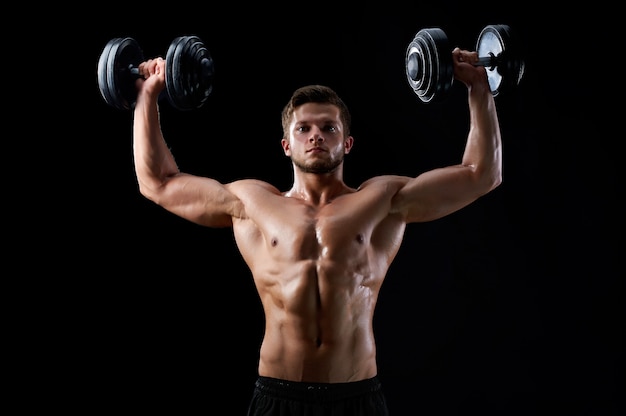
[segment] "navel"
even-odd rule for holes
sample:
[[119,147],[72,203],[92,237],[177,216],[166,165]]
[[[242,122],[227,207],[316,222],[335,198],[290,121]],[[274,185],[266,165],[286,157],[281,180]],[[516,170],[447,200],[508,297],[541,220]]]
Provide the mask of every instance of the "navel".
[[271,239],[271,246],[273,247],[277,246],[278,242],[277,237],[276,239],[275,237]]
[[356,240],[359,244],[363,244],[364,242],[364,238],[363,234],[357,234],[356,239]]

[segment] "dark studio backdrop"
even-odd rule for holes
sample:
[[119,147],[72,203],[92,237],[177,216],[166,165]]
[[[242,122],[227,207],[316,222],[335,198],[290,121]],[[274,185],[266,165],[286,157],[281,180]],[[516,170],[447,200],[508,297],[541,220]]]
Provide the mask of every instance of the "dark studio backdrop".
[[86,197],[98,207],[98,220],[84,224],[84,259],[91,277],[78,285],[78,313],[67,322],[81,335],[77,379],[87,380],[89,408],[147,413],[214,414],[218,403],[230,415],[244,415],[252,391],[263,330],[263,313],[249,272],[238,252],[230,229],[206,229],[177,218],[140,196],[132,167],[132,114],[109,107],[99,95],[96,73],[97,60],[108,39],[130,36],[138,40],[146,57],[163,56],[174,37],[193,33],[202,39],[215,61],[214,89],[204,107],[187,113],[175,110],[165,101],[161,106],[162,130],[182,170],[226,182],[247,177],[260,178],[287,190],[292,180],[290,163],[281,150],[280,112],[294,88],[316,82],[334,87],[352,109],[355,146],[345,161],[345,180],[351,187],[376,174],[416,175],[428,169],[459,162],[467,134],[468,117],[465,88],[455,83],[443,103],[423,104],[406,81],[404,57],[408,45],[421,27],[441,27],[454,45],[473,50],[480,30],[488,24],[509,24],[523,43],[527,69],[518,88],[496,98],[504,147],[504,182],[498,189],[459,212],[432,223],[409,225],[402,247],[381,290],[375,318],[380,373],[392,415],[617,415],[622,361],[621,325],[623,232],[615,137],[606,134],[596,118],[604,105],[580,79],[591,75],[566,58],[594,46],[585,33],[588,15],[545,15],[538,4],[505,12],[498,6],[438,4],[364,5],[338,12],[339,5],[310,5],[273,10],[264,5],[170,5],[154,20],[140,14],[140,5],[105,12],[76,23],[88,45],[80,52],[90,71],[80,75],[86,95],[84,121],[95,128],[81,141],[98,191]]

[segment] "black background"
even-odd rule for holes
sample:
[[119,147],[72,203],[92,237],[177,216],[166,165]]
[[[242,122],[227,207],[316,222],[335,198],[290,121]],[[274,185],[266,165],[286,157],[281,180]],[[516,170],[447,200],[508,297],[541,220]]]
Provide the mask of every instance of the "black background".
[[621,139],[604,121],[606,102],[597,95],[611,73],[589,64],[603,46],[601,15],[590,10],[547,13],[541,2],[512,5],[506,12],[503,4],[403,3],[351,6],[338,3],[251,4],[138,4],[103,4],[73,22],[61,50],[84,68],[73,73],[73,87],[55,93],[76,99],[63,125],[75,132],[62,141],[70,151],[72,184],[61,186],[71,196],[64,208],[72,214],[60,227],[71,230],[76,252],[53,260],[81,278],[66,281],[73,302],[57,306],[68,311],[62,322],[73,338],[65,348],[79,365],[75,374],[90,409],[147,413],[244,415],[252,391],[263,328],[263,314],[250,274],[237,251],[230,229],[205,229],[175,217],[138,195],[132,160],[132,114],[109,107],[99,95],[96,71],[98,58],[108,39],[129,36],[138,40],[146,57],[163,55],[176,35],[198,35],[215,59],[214,89],[203,108],[180,113],[164,102],[161,107],[163,132],[182,170],[226,182],[247,177],[261,178],[287,190],[292,181],[289,161],[281,151],[280,111],[294,88],[316,82],[334,87],[352,109],[355,146],[345,163],[345,180],[351,187],[376,174],[418,175],[425,170],[460,161],[469,123],[465,88],[455,83],[443,103],[422,104],[407,83],[404,64],[406,48],[421,27],[442,27],[453,45],[473,50],[480,30],[488,24],[509,24],[524,44],[526,71],[518,88],[497,97],[504,149],[504,182],[499,188],[463,210],[435,222],[408,226],[404,243],[383,285],[375,318],[380,372],[392,415],[617,415],[622,377],[621,317],[623,268],[622,186],[616,157]]

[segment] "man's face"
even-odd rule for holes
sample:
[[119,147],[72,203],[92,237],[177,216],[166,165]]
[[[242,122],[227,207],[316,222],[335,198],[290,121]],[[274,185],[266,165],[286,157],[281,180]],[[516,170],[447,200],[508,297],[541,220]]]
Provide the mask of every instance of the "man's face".
[[290,157],[295,166],[304,172],[324,174],[334,171],[343,161],[345,154],[349,153],[353,141],[352,137],[344,137],[344,127],[341,122],[339,109],[335,106],[330,104],[306,103],[295,110],[290,124],[288,140],[283,139],[282,144],[285,154]]

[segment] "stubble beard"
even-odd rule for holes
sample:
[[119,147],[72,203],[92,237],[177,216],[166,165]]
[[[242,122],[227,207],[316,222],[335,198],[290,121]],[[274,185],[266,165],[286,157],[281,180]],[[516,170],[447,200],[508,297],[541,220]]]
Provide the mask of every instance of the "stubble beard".
[[313,161],[312,163],[308,164],[303,163],[303,162],[292,157],[291,159],[293,163],[300,171],[304,173],[321,174],[326,174],[334,172],[341,164],[343,161],[343,157],[337,159],[333,158],[329,160]]

